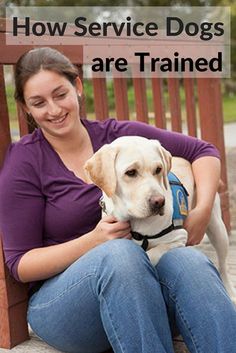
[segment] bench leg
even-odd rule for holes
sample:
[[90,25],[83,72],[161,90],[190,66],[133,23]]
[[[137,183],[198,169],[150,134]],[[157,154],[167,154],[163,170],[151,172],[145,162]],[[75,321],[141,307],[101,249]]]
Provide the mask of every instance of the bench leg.
[[10,349],[22,342],[29,339],[28,326],[26,320],[27,302],[23,302],[15,305],[9,308],[0,308],[0,315],[1,319],[0,330],[0,348]]

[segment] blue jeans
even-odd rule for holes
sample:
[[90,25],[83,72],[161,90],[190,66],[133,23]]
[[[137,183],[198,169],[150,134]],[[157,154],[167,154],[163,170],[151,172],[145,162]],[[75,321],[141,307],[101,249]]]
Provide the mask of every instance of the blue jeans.
[[217,271],[211,262],[200,252],[190,247],[174,249],[163,255],[157,266],[153,267],[143,249],[130,240],[124,239],[118,239],[109,241],[93,249],[79,259],[62,273],[46,281],[40,289],[30,298],[28,313],[28,320],[35,333],[50,345],[64,352],[83,353],[96,353],[106,351],[111,345],[115,353],[174,353],[172,342],[172,327],[177,327],[190,351],[200,353],[231,353],[236,352],[236,311],[223,286]]

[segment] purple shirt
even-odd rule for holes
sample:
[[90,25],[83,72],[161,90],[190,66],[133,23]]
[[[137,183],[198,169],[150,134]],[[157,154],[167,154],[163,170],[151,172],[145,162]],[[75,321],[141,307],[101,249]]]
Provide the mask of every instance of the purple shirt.
[[[3,243],[6,262],[13,276],[18,280],[17,268],[21,257],[30,249],[66,242],[93,230],[102,216],[99,204],[101,192],[94,184],[87,184],[79,178],[65,166],[59,156],[45,138],[41,130],[37,129],[32,134],[22,137],[20,141],[11,145],[6,156],[4,166],[1,171],[0,178],[0,228],[3,234]],[[181,134],[159,129],[143,123],[125,121],[119,122],[113,119],[109,119],[103,122],[83,120],[82,121],[89,134],[95,152],[102,146],[121,136],[128,135],[138,135],[153,139],[158,139],[165,148],[170,151],[172,155],[182,157],[191,162],[203,156],[212,156],[219,157],[219,153],[214,146],[198,139]]]

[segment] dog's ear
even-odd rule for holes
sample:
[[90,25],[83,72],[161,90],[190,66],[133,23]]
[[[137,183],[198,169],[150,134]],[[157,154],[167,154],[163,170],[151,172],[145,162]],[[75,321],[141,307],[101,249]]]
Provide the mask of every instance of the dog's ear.
[[117,180],[116,181],[115,164],[115,160],[119,149],[106,145],[105,145],[97,151],[84,165],[84,169],[86,173],[92,182],[96,185],[103,191],[105,192],[108,197],[111,197],[115,192]]
[[159,153],[164,167],[163,180],[164,186],[166,189],[167,191],[169,183],[168,178],[168,174],[171,169],[171,165],[172,155],[163,147],[162,146],[158,140],[151,140],[154,144],[157,149],[158,153]]
[[161,151],[162,157],[164,161],[164,163],[166,167],[167,175],[170,172],[172,163],[172,156],[170,152],[165,149],[165,148],[161,146]]
[[163,178],[164,185],[167,191],[169,182],[168,179],[168,173],[170,172],[171,168],[172,155],[171,155],[169,151],[168,151],[164,148],[161,145],[160,149],[161,159],[162,157],[164,168],[165,168]]

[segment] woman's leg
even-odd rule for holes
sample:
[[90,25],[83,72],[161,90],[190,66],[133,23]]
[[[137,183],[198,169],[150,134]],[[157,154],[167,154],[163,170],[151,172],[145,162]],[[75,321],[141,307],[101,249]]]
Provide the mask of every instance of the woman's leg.
[[169,315],[175,323],[191,353],[231,353],[236,351],[236,310],[227,293],[216,269],[212,263],[206,256],[197,250],[190,247],[173,249],[164,255],[156,267],[163,290],[163,294],[169,311]]
[[151,264],[144,251],[130,240],[121,239],[107,242],[95,248],[82,257],[61,274],[45,282],[38,292],[32,296],[29,305],[28,318],[33,330],[44,340],[53,346],[65,352],[92,353],[101,352],[109,348],[109,341],[116,353],[124,352],[129,353],[173,353],[173,348],[166,308],[155,268]]

